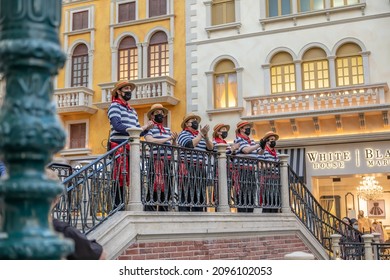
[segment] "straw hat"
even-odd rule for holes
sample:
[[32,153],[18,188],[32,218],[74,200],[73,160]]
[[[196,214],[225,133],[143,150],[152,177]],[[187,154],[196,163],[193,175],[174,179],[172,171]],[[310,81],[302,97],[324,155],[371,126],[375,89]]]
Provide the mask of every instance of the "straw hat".
[[236,133],[238,133],[239,129],[247,125],[249,125],[252,129],[253,125],[253,122],[244,121],[240,121],[238,124],[237,122]]
[[130,82],[125,80],[120,80],[122,81],[118,81],[115,85],[111,92],[112,96],[116,96],[117,94],[117,90],[119,90],[124,87],[129,86],[130,86],[132,92],[136,87],[136,85]]
[[147,112],[147,115],[148,119],[151,119],[151,117],[154,111],[158,110],[162,110],[165,116],[166,115],[168,114],[168,110],[164,107],[163,106],[162,104],[154,104],[150,107],[152,108]]
[[201,121],[201,117],[191,112],[192,113],[187,114],[183,119],[182,123],[181,124],[182,129],[186,128],[185,127],[185,123],[190,119],[194,119],[193,118],[197,119],[198,123],[202,122]]
[[272,131],[268,131],[264,136],[262,139],[267,140],[269,137],[274,136],[277,141],[279,139],[279,135]]
[[231,130],[230,129],[230,125],[225,124],[221,123],[220,123],[216,125],[215,125],[213,129],[214,133],[213,131],[213,135],[214,139],[217,135],[217,133],[221,128],[226,127],[227,131]]

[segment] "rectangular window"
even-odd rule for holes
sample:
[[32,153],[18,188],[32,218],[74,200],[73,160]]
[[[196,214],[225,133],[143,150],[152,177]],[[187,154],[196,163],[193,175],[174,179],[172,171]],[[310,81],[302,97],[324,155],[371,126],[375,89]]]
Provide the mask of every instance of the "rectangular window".
[[360,0],[332,0],[332,7],[340,7],[349,5],[358,4],[360,3]]
[[295,77],[295,69],[294,65],[281,65],[279,66],[275,66],[271,67],[271,89],[272,93],[279,93],[295,91],[296,90]]
[[149,0],[149,17],[153,17],[167,14],[167,0]]
[[81,86],[88,87],[88,57],[87,55],[84,55],[80,56],[73,56],[72,59],[72,74],[71,85],[72,87]]
[[226,74],[216,75],[215,78],[215,101],[214,99],[216,109],[221,108],[228,108],[237,106],[237,77],[236,73],[228,73]]
[[302,64],[303,85],[304,89],[305,90],[325,88],[329,88],[329,80],[328,61],[324,60],[326,61],[318,61],[306,62]]
[[212,25],[218,25],[233,22],[235,22],[235,1],[233,0],[214,0],[212,4]]
[[136,11],[135,9],[136,7],[135,2],[129,2],[127,3],[119,4],[118,7],[118,23],[135,20],[136,16],[135,18]]
[[72,14],[72,31],[89,28],[88,21],[89,23],[89,18],[88,20],[89,15],[88,10],[86,11],[76,12]]
[[291,9],[292,5],[291,4],[291,0],[267,0],[267,9],[268,17],[280,16],[285,15],[291,14]]
[[69,129],[69,148],[71,149],[82,148],[86,148],[86,123],[78,123],[74,124],[70,124]]
[[320,10],[324,9],[324,0],[300,0],[299,3],[299,11],[302,12],[306,12]]
[[150,68],[149,66],[150,71],[149,76],[152,77],[164,76],[169,75],[169,58],[168,45],[166,44],[157,44],[159,45],[154,45],[150,46]]
[[121,50],[119,52],[119,80],[131,80],[138,79],[138,52],[137,48],[129,48],[131,49],[127,49]]
[[360,84],[364,84],[363,62],[361,56],[354,56],[352,57],[348,57],[336,59],[337,79],[337,86],[347,86]]

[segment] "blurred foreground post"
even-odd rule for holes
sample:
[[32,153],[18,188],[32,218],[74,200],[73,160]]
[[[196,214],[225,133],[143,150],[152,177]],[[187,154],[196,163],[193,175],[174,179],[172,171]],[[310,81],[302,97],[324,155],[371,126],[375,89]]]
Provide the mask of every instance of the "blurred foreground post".
[[59,237],[50,227],[48,217],[52,201],[64,188],[58,183],[47,179],[45,175],[45,166],[51,161],[52,155],[63,148],[65,141],[65,135],[56,113],[56,105],[52,102],[53,84],[53,79],[59,68],[63,66],[65,58],[60,46],[58,32],[61,20],[61,0],[0,0],[0,73],[4,74],[6,85],[6,92],[0,112],[0,158],[4,159],[9,176],[4,180],[0,180],[0,203],[4,216],[0,231],[5,233],[5,237],[0,239],[0,259],[60,259],[72,251],[72,243]]

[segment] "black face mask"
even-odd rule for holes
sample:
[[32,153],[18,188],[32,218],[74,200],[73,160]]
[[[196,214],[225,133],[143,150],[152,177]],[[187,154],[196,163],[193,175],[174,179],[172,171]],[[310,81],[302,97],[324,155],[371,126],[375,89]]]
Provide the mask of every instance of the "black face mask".
[[248,136],[249,136],[251,132],[251,128],[246,128],[244,133]]
[[222,139],[225,139],[227,137],[228,133],[229,132],[225,131],[224,132],[223,131],[221,135]]
[[162,123],[164,118],[162,114],[158,114],[154,116],[154,121],[158,123]]
[[199,125],[197,121],[193,121],[191,127],[195,130],[197,130]]
[[276,145],[276,141],[270,141],[270,145],[268,145],[272,148],[274,148]]
[[132,96],[132,92],[130,91],[123,91],[124,94],[123,98],[125,101],[129,101],[130,100]]

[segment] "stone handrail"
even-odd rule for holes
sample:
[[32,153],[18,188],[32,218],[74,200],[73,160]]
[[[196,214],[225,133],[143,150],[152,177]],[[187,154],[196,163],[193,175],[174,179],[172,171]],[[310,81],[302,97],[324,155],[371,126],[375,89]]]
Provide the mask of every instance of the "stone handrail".
[[[175,80],[166,76],[161,77],[157,77],[151,78],[139,79],[132,81],[138,88],[133,92],[132,101],[140,99],[155,97],[171,96],[174,97]],[[113,89],[116,82],[107,83],[99,84],[102,90],[102,98],[101,102],[111,102],[111,90]]]
[[337,110],[345,108],[383,104],[389,102],[390,98],[386,93],[388,92],[388,88],[387,84],[375,84],[371,85],[348,87],[318,90],[314,91],[296,92],[246,98],[248,111],[248,116],[253,116],[267,114],[294,113],[293,112],[299,113],[311,111],[333,110]]
[[54,93],[56,105],[57,105],[57,108],[63,108],[77,106],[92,106],[92,100],[94,93],[94,91],[88,88],[84,87],[74,87],[70,88],[56,89]]

